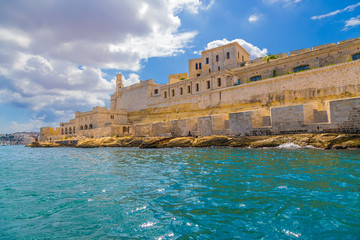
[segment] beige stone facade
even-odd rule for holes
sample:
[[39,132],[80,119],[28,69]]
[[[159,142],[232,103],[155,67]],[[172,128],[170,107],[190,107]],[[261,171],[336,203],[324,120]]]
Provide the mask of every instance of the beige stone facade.
[[334,107],[341,99],[345,99],[343,103],[357,106],[357,101],[360,97],[360,38],[340,42],[336,44],[330,44],[292,51],[288,54],[282,53],[249,61],[249,54],[236,42],[202,52],[202,58],[189,60],[189,74],[185,73],[169,75],[169,84],[158,85],[151,79],[127,87],[123,87],[121,74],[117,76],[116,92],[111,96],[110,109],[97,107],[89,112],[83,113],[77,112],[74,119],[60,125],[62,136],[87,135],[99,136],[93,130],[114,135],[157,136],[182,136],[195,135],[202,136],[218,134],[230,135],[273,134],[287,132],[336,131],[336,127],[353,132],[356,127],[344,128],[342,123],[356,118],[357,108],[344,107],[349,120],[336,117],[340,109]]

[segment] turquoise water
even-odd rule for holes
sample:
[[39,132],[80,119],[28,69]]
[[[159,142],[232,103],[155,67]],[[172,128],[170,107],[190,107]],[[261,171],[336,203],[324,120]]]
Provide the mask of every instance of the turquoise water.
[[20,146],[0,147],[0,239],[268,239],[360,239],[360,151],[323,151],[319,150],[241,149],[214,148],[194,149],[159,149],[115,148],[83,149],[65,148],[33,149]]

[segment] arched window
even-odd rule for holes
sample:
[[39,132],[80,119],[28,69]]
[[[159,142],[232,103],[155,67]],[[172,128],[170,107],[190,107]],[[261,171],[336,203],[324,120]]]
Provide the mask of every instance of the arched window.
[[91,123],[89,126],[89,129],[92,129],[93,127],[93,125]]
[[88,128],[88,126],[86,124],[84,128],[86,131]]
[[64,129],[62,127],[61,132],[62,136],[64,133]]
[[83,130],[84,129],[82,125],[80,126],[80,130]]
[[66,127],[65,130],[65,134],[68,134],[68,131]]
[[69,134],[72,134],[72,128],[70,126],[69,130]]

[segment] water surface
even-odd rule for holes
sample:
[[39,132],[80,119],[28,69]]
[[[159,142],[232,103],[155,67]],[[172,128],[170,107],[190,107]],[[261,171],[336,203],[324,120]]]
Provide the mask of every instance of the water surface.
[[119,148],[80,149],[70,148],[31,149],[19,146],[0,147],[0,239],[52,239],[56,238],[89,239],[235,239],[360,239],[360,151],[328,151],[305,149],[290,150],[278,149],[242,149],[220,148],[153,149]]

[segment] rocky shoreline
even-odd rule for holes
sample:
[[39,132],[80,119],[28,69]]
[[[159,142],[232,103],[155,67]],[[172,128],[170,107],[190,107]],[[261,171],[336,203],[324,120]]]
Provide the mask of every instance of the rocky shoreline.
[[151,148],[163,148],[186,147],[229,147],[252,148],[280,147],[285,144],[292,144],[293,146],[306,147],[310,147],[322,149],[360,149],[360,134],[345,134],[328,133],[324,134],[295,134],[287,135],[265,136],[231,137],[226,136],[190,137],[168,138],[170,137],[109,137],[93,139],[94,138],[80,139],[67,139],[59,141],[49,142],[34,142],[26,146],[29,147],[67,147],[86,148],[109,147],[128,147]]

